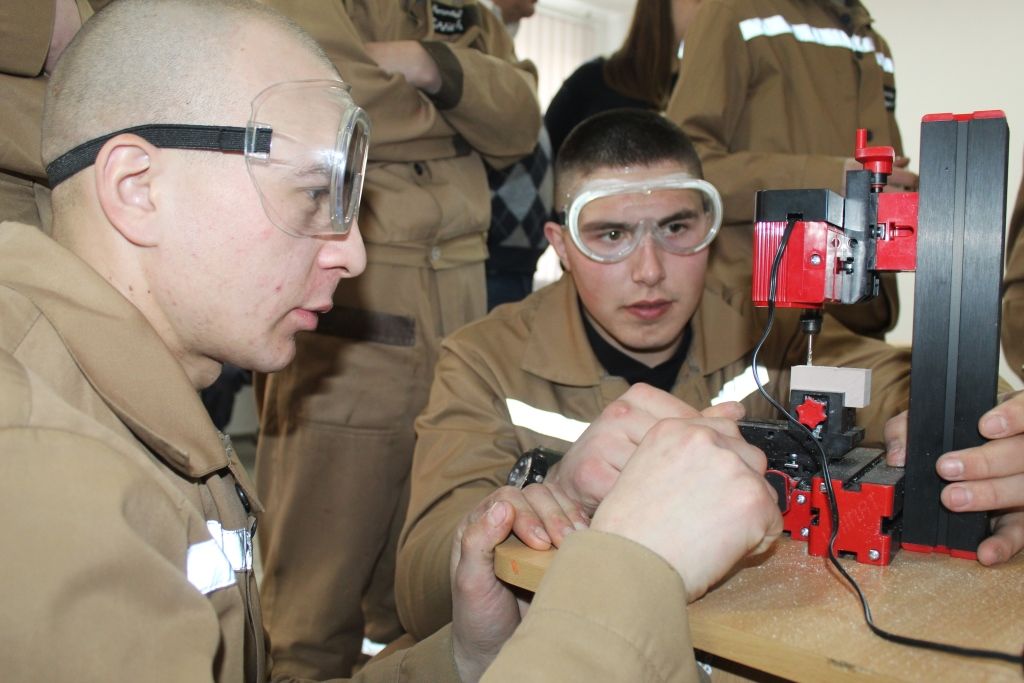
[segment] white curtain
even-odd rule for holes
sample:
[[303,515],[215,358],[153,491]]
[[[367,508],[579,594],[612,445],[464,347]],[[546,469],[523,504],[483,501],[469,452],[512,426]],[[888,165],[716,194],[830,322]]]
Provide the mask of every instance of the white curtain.
[[517,55],[521,58],[532,60],[537,67],[539,75],[538,94],[542,111],[546,109],[549,102],[567,77],[583,63],[596,55],[599,50],[594,20],[586,14],[579,15],[548,9],[538,3],[536,15],[521,22],[515,41]]

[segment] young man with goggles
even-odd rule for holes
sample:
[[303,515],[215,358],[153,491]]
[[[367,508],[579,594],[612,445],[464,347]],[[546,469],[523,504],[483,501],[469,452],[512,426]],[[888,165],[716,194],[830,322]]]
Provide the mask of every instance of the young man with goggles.
[[[721,227],[722,204],[717,190],[708,183],[687,173],[659,175],[646,180],[642,174],[631,177],[589,180],[577,189],[567,211],[560,216],[575,246],[591,260],[602,263],[614,263],[626,259],[649,237],[663,250],[671,254],[682,255],[697,253],[711,244]],[[663,206],[669,210],[663,215],[651,216],[651,210]]]
[[[602,450],[592,444],[599,423],[616,415],[646,415],[650,421],[670,413],[708,418],[775,417],[774,411],[755,389],[751,353],[762,331],[747,294],[732,295],[706,272],[708,248],[722,219],[717,190],[701,179],[701,164],[689,140],[674,124],[652,112],[620,110],[597,115],[577,127],[563,145],[556,163],[556,192],[566,216],[564,224],[548,223],[546,232],[566,271],[561,280],[520,302],[499,308],[446,340],[428,406],[418,421],[410,507],[400,549],[396,588],[403,620],[415,636],[423,638],[446,621],[450,612],[447,568],[433,550],[450,542],[467,510],[497,499],[521,503],[514,527],[517,537],[536,549],[562,545],[573,531],[585,528],[630,459],[628,448]],[[872,441],[883,440],[883,423],[906,407],[910,352],[854,335],[836,321],[827,318],[815,350],[816,364],[873,368],[871,405],[858,414]],[[806,339],[783,311],[759,357],[761,380],[778,400],[787,397],[789,368],[806,360]],[[1006,492],[997,498],[984,495],[991,481],[978,481],[972,509],[1009,509],[1023,502],[1019,468],[992,450],[966,457],[966,479],[978,478],[987,457],[1007,464],[995,478]],[[1006,560],[1024,544],[1024,514],[1003,514],[984,563]],[[1024,432],[1024,401],[1002,407],[1010,417],[1004,436]],[[903,423],[893,420],[885,431],[892,455],[900,455]],[[1019,438],[1002,440],[1003,449],[1019,448]],[[700,514],[715,516],[717,501]]]

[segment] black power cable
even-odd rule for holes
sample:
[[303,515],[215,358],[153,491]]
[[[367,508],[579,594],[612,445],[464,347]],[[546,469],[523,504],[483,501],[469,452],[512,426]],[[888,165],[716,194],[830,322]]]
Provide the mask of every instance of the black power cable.
[[763,332],[753,351],[752,360],[755,381],[762,396],[791,422],[804,431],[817,448],[818,454],[809,454],[819,459],[832,521],[832,529],[828,546],[828,560],[851,586],[859,598],[867,625],[875,635],[898,644],[964,656],[999,660],[1024,666],[1024,653],[1017,655],[991,650],[965,647],[941,643],[894,634],[875,625],[867,600],[858,584],[837,559],[834,546],[839,530],[840,518],[827,457],[819,441],[813,437],[812,432],[765,390],[757,371],[757,361],[758,355],[769,335],[775,319],[777,280],[778,270],[796,220],[790,217],[773,261],[770,274],[768,305],[768,318]]

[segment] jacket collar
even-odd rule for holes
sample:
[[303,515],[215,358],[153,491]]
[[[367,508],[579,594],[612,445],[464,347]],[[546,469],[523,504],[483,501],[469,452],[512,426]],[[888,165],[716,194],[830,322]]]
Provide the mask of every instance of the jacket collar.
[[[522,370],[557,384],[572,386],[594,386],[599,384],[604,371],[594,355],[586,336],[581,317],[577,294],[571,275],[565,273],[560,280],[536,295],[540,297],[529,339],[523,355]],[[568,354],[566,350],[578,350]]]
[[31,300],[56,330],[85,377],[108,406],[142,442],[179,473],[198,478],[229,466],[225,449],[196,392],[182,368],[141,312],[82,260],[33,227],[6,222],[0,231],[0,281]]
[[689,357],[697,366],[702,376],[707,376],[749,355],[756,343],[760,330],[756,328],[754,308],[750,298],[750,291],[745,289],[733,291],[717,283],[713,276],[708,275],[706,280],[701,302],[691,322],[694,336]]
[[[584,329],[577,294],[571,275],[565,273],[559,281],[535,295],[539,297],[534,320],[521,365],[523,370],[557,384],[573,386],[597,386],[605,373],[592,351]],[[753,349],[757,336],[755,328],[753,307],[746,291],[731,292],[709,277],[706,283],[700,305],[691,321],[694,336],[686,362],[696,365],[701,375],[707,376],[746,356]]]

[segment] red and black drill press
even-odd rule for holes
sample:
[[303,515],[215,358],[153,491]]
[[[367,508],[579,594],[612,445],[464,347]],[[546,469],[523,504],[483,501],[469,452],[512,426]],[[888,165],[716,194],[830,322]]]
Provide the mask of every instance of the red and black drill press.
[[[796,420],[741,421],[743,436],[766,452],[769,460],[768,479],[777,490],[787,532],[807,542],[810,555],[827,555],[833,527],[826,493],[832,488],[841,519],[834,552],[855,555],[861,563],[888,564],[898,547],[971,558],[988,532],[988,516],[982,513],[950,513],[938,497],[944,484],[935,471],[935,462],[942,453],[982,444],[977,419],[997,402],[1000,306],[1006,192],[1008,128],[1002,111],[984,111],[966,115],[934,114],[922,120],[920,192],[883,193],[895,159],[892,147],[869,147],[867,131],[858,131],[855,157],[864,169],[848,172],[845,198],[829,190],[765,190],[757,193],[754,238],[753,299],[756,305],[807,309],[801,324],[812,340],[819,329],[824,304],[856,305],[878,294],[880,272],[916,270],[906,469],[886,466],[881,449],[860,447],[864,430],[854,425],[854,409],[865,405],[870,393],[870,370],[805,365],[793,368],[789,411]],[[825,487],[821,457],[827,458],[831,487]]]

